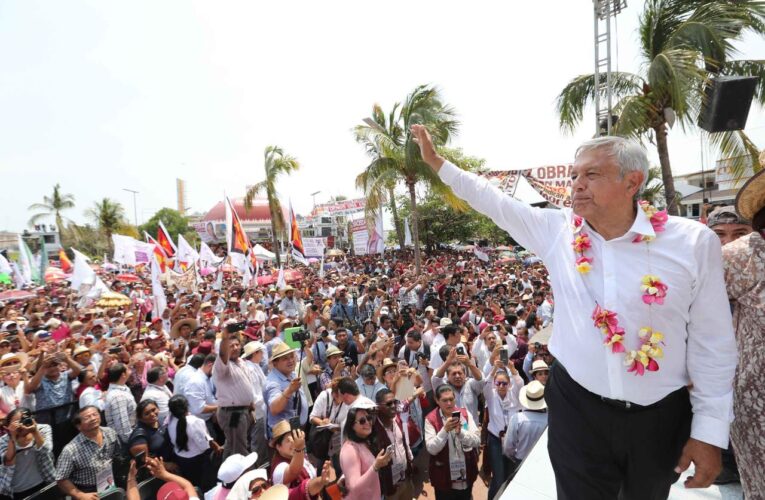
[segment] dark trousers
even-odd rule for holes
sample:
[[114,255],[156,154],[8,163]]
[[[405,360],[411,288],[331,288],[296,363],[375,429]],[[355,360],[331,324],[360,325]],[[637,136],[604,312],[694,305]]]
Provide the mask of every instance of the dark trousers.
[[191,458],[176,456],[174,460],[179,468],[180,475],[188,480],[194,485],[203,489],[208,486],[210,486],[208,481],[206,481],[206,467],[210,466],[209,450]]
[[[670,394],[655,404],[645,407],[620,408],[583,388],[573,380],[562,365],[556,362],[551,367],[549,379],[545,389],[545,399],[549,408],[548,427],[548,450],[556,478],[557,496],[559,500],[578,499],[596,500],[601,499],[646,500],[667,498],[671,485],[680,477],[673,470],[690,435],[691,409],[687,388],[683,388]],[[651,384],[650,373],[645,375],[645,383]]]
[[469,484],[467,489],[463,490],[452,489],[450,490],[443,490],[435,489],[435,494],[436,500],[470,500],[472,497],[472,491],[473,483]]
[[492,473],[492,477],[488,493],[488,499],[492,500],[502,485],[508,478],[512,470],[511,460],[503,455],[502,450],[502,442],[499,437],[495,436],[489,432],[487,446],[484,452],[484,463],[488,463]]
[[10,496],[0,495],[0,500],[22,500],[29,496],[33,495],[50,483],[43,482],[38,485],[34,487],[24,491],[13,493],[12,497]]

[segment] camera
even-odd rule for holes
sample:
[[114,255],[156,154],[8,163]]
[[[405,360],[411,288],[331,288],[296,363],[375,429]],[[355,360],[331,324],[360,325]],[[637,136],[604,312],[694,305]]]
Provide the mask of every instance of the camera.
[[351,366],[354,364],[352,358],[348,356],[343,357],[343,359],[345,366]]
[[318,310],[318,305],[314,304],[313,304],[310,306],[312,311],[317,312]]
[[111,354],[118,354],[120,353],[122,349],[121,346],[113,346],[115,347],[110,347],[108,351]]
[[226,326],[226,330],[230,333],[235,333],[239,331],[241,331],[245,329],[247,325],[246,321],[236,323],[232,323]]
[[416,355],[417,360],[428,359],[428,356],[423,352],[417,352]]
[[304,328],[297,331],[292,332],[292,337],[293,341],[302,342],[308,341],[310,338],[310,332]]

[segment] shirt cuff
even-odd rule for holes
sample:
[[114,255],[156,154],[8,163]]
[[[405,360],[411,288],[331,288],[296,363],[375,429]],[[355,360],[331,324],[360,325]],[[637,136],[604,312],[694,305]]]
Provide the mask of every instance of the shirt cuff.
[[449,161],[445,160],[438,171],[438,175],[443,182],[448,185],[452,181],[455,179],[457,173],[460,172],[460,169]]
[[705,415],[694,414],[692,419],[691,430],[691,438],[695,439],[702,442],[716,446],[722,449],[727,449],[729,441],[729,432],[730,426],[729,422]]

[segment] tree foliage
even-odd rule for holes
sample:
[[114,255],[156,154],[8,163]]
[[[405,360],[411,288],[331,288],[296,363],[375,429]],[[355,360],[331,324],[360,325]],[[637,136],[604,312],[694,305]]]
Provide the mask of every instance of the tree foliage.
[[165,207],[156,212],[152,217],[138,228],[142,239],[144,231],[156,239],[159,222],[161,221],[173,240],[177,240],[178,234],[183,234],[185,238],[187,232],[189,232],[189,219],[178,211],[174,209]]
[[[662,178],[669,212],[677,215],[677,203],[667,141],[668,116],[674,114],[677,124],[684,130],[694,129],[705,98],[704,89],[717,74],[759,77],[756,96],[760,104],[765,104],[765,60],[734,60],[736,53],[734,45],[747,31],[765,35],[765,3],[755,0],[728,0],[714,1],[692,0],[647,0],[639,22],[638,34],[643,71],[639,74],[612,72],[613,92],[615,102],[614,113],[618,118],[611,133],[640,140],[647,139],[656,144],[660,161]],[[593,73],[573,78],[563,89],[556,100],[561,129],[571,132],[583,121],[585,107],[604,94]],[[734,172],[740,176],[749,167],[759,171],[758,149],[743,131],[709,133],[709,141],[719,152],[721,158],[729,159]],[[603,73],[600,84],[607,78]]]

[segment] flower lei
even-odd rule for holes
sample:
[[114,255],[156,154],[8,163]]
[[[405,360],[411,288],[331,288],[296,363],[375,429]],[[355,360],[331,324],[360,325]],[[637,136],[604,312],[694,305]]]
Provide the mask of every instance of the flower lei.
[[[658,359],[664,357],[662,348],[664,335],[649,326],[641,328],[638,333],[639,349],[627,351],[623,343],[627,332],[619,324],[617,313],[603,308],[597,303],[591,316],[593,323],[605,336],[604,345],[610,348],[613,354],[623,354],[627,371],[642,376],[647,371],[659,371]],[[572,223],[574,236],[572,246],[576,256],[575,265],[577,271],[583,275],[588,274],[592,268],[593,259],[585,254],[592,246],[590,238],[584,229],[584,219],[574,214]],[[642,301],[650,308],[664,304],[668,288],[657,275],[647,274],[641,280],[640,289],[643,294]],[[649,220],[655,233],[663,232],[668,218],[666,210],[660,211],[646,201],[638,202],[644,214]],[[649,244],[655,237],[639,235],[632,242]]]

